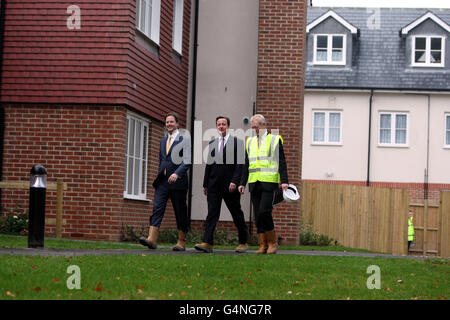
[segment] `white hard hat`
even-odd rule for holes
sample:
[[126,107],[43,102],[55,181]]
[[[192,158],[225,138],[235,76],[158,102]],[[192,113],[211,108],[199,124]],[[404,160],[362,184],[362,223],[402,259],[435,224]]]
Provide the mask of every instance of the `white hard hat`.
[[300,195],[295,185],[291,184],[289,184],[287,190],[283,192],[283,198],[288,202],[290,202],[298,200],[300,197]]

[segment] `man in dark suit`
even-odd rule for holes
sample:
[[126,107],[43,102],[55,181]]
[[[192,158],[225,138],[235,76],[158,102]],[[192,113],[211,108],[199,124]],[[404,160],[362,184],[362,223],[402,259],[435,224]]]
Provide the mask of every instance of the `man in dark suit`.
[[232,136],[228,133],[230,124],[230,119],[226,117],[220,116],[216,118],[216,127],[219,133],[220,137],[210,142],[209,145],[208,160],[205,169],[203,185],[204,193],[207,197],[208,209],[208,214],[205,223],[205,230],[202,243],[195,245],[195,249],[205,252],[212,252],[212,248],[214,243],[213,236],[220,214],[222,199],[224,201],[232,216],[234,224],[238,230],[238,236],[239,244],[235,251],[243,253],[247,251],[248,230],[240,203],[240,194],[237,189],[240,182],[243,163],[244,163],[244,148],[242,140]]
[[143,237],[140,238],[140,243],[145,246],[151,249],[156,249],[159,232],[159,228],[162,222],[167,202],[170,197],[174,209],[178,232],[178,242],[173,248],[174,251],[184,251],[189,224],[189,220],[187,211],[186,198],[188,187],[188,177],[187,172],[191,165],[191,142],[189,136],[183,135],[178,128],[178,117],[173,113],[168,113],[165,118],[165,125],[168,135],[164,137],[160,140],[159,165],[157,177],[153,183],[155,190],[153,208],[153,212],[150,218],[150,223],[149,234],[147,238]]
[[271,254],[276,253],[278,247],[272,214],[273,205],[277,202],[277,193],[280,183],[283,193],[288,187],[288,180],[287,167],[283,147],[283,142],[281,136],[272,134],[267,132],[265,119],[261,114],[256,114],[251,119],[251,125],[257,136],[249,138],[246,143],[245,162],[239,187],[239,193],[244,194],[245,185],[249,182],[249,189],[255,213],[255,219],[260,247],[256,253],[266,253]]

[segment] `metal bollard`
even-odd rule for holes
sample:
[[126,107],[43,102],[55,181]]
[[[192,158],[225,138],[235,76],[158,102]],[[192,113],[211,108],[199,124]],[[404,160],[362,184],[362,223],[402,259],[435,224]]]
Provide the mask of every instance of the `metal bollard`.
[[45,205],[47,181],[47,171],[42,165],[36,165],[31,169],[30,184],[29,214],[28,248],[43,248],[44,246],[45,213]]

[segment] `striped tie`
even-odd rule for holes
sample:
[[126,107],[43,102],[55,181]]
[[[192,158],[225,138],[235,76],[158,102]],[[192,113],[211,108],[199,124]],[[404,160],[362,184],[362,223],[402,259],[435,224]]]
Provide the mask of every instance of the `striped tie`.
[[166,155],[168,154],[171,146],[171,135],[169,135],[168,144],[167,142],[166,151]]

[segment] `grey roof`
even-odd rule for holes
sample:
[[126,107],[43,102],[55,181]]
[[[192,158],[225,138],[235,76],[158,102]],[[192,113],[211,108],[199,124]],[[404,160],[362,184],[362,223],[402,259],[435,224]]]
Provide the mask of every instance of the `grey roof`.
[[[450,9],[414,9],[380,8],[380,28],[370,30],[367,21],[375,9],[359,8],[341,8],[309,7],[307,15],[307,25],[330,10],[336,13],[348,22],[359,29],[361,35],[353,40],[359,44],[359,49],[353,54],[352,65],[344,68],[334,67],[313,66],[310,62],[306,65],[306,88],[347,88],[419,90],[441,90],[450,91],[450,69],[448,65],[443,68],[436,69],[424,68],[412,68],[408,66],[406,60],[405,39],[400,37],[399,33],[402,28],[408,25],[430,11],[445,22],[450,25]],[[308,50],[312,50],[312,44],[308,43]],[[447,56],[450,51],[446,48]]]

